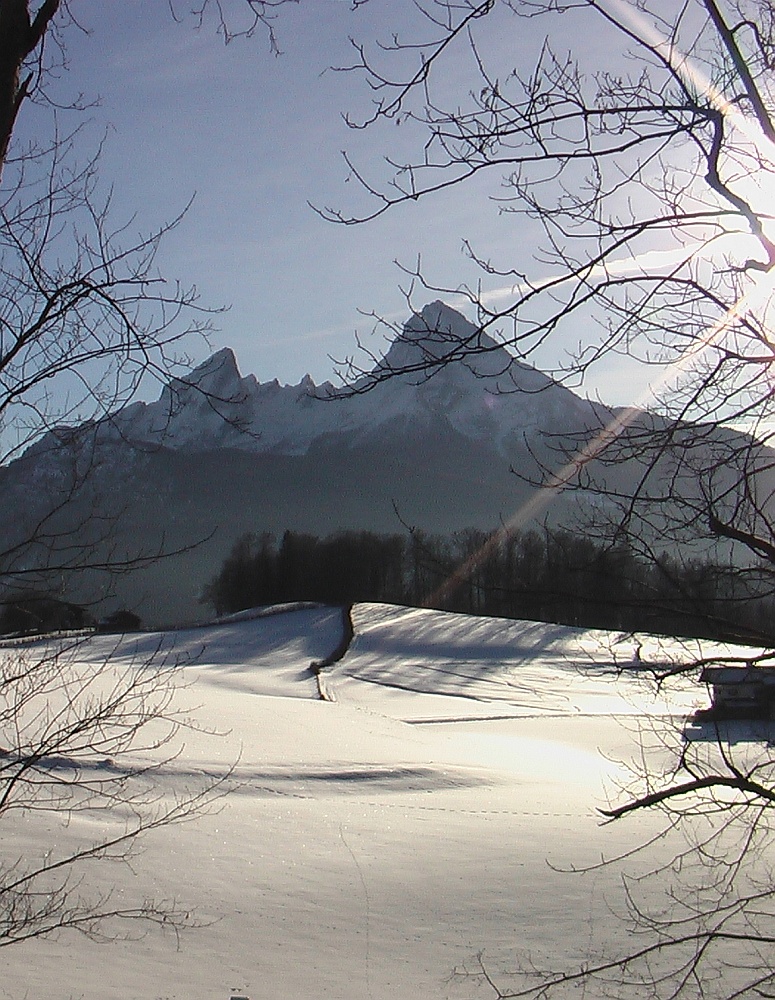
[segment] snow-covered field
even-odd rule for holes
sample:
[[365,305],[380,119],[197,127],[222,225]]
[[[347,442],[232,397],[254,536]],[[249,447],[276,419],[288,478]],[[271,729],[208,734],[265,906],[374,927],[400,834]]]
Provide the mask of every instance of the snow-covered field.
[[[310,662],[328,656],[341,640],[339,609],[310,608],[172,633],[129,637],[117,647],[110,637],[93,637],[77,655],[140,662],[171,652],[186,663],[177,703],[190,708],[199,728],[185,733],[185,747],[157,775],[160,791],[171,794],[189,786],[197,772],[220,774],[235,765],[229,792],[216,811],[148,835],[131,865],[95,864],[84,872],[84,891],[99,887],[121,901],[175,898],[202,925],[177,937],[152,928],[143,937],[101,944],[70,933],[4,950],[0,997],[28,1000],[226,1000],[230,997],[357,1000],[404,1000],[493,996],[480,980],[450,976],[483,950],[487,968],[498,977],[529,959],[540,967],[571,964],[602,943],[614,949],[626,932],[616,912],[621,864],[581,874],[567,870],[615,855],[654,831],[657,818],[637,817],[602,826],[597,810],[628,780],[627,764],[707,696],[689,682],[668,701],[655,699],[633,659],[636,639],[542,624],[471,618],[424,610],[358,604],[353,611],[355,638],[343,660],[322,672],[321,683],[330,700],[322,702]],[[4,819],[3,859],[32,858],[119,827],[120,817],[76,814],[66,828],[40,813]],[[685,658],[686,648],[641,638],[643,664]],[[664,751],[657,742],[648,752],[656,768]]]

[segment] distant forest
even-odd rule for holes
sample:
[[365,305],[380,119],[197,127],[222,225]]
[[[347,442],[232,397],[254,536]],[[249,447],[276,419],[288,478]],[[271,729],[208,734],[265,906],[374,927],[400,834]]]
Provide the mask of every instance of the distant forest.
[[242,536],[203,593],[201,602],[211,604],[219,615],[261,605],[300,600],[337,604],[370,601],[434,608],[470,614],[537,620],[584,626],[755,642],[775,639],[775,603],[771,596],[756,596],[739,569],[701,561],[684,563],[666,556],[647,563],[625,548],[601,547],[588,539],[562,531],[501,532],[494,536],[472,529],[450,536],[431,536],[415,530],[405,534],[379,535],[368,532],[342,532],[323,538],[287,531],[278,543],[270,534]]

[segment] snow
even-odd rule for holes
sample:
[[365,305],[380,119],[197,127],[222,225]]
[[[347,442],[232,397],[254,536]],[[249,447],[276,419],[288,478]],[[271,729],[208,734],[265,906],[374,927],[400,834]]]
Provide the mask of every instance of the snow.
[[[132,404],[112,415],[103,425],[103,438],[194,451],[226,447],[260,453],[304,455],[317,440],[333,437],[361,443],[381,434],[395,434],[396,421],[424,424],[439,422],[474,440],[486,442],[506,455],[528,435],[557,431],[576,431],[598,423],[595,407],[532,367],[518,362],[509,352],[444,303],[434,302],[412,317],[373,369],[377,372],[421,365],[426,359],[475,346],[485,351],[433,372],[413,371],[374,386],[368,393],[344,394],[326,382],[318,387],[308,375],[296,386],[282,386],[275,380],[260,383],[253,375],[241,376],[234,354],[228,347],[217,352],[192,371],[185,380],[175,380],[174,393],[166,386],[157,402]],[[371,381],[368,375],[356,387]]]
[[[632,637],[549,624],[457,616],[433,611],[360,604],[355,615],[356,637],[345,660],[328,683],[350,703],[368,706],[374,701],[382,710],[388,704],[392,715],[414,721],[500,716],[521,717],[536,715],[648,715],[690,712],[698,695],[691,684],[672,686],[669,703],[631,667],[632,654],[639,641]],[[666,646],[652,638],[641,651],[646,665],[669,660],[686,660],[700,648],[695,644]]]
[[[183,665],[177,701],[198,723],[155,777],[163,797],[182,792],[200,771],[218,775],[234,767],[228,794],[211,813],[149,835],[131,866],[99,863],[83,871],[83,890],[111,891],[116,899],[175,898],[202,925],[177,937],[153,929],[138,939],[97,944],[72,933],[7,949],[0,997],[46,1000],[226,1000],[230,997],[368,1000],[492,996],[479,981],[449,978],[484,948],[488,969],[501,976],[527,954],[540,965],[574,962],[598,943],[623,941],[624,927],[609,905],[618,890],[619,866],[576,875],[566,869],[614,855],[653,832],[655,821],[643,817],[601,827],[596,809],[627,780],[627,762],[640,752],[641,737],[681,716],[705,695],[688,685],[671,698],[654,699],[629,663],[639,641],[644,663],[685,658],[691,650],[668,641],[377,605],[354,607],[355,640],[343,660],[323,672],[334,702],[320,701],[311,662],[326,657],[340,641],[340,609],[302,607],[170,633],[94,637],[76,650],[83,661],[143,665],[173,657]],[[4,816],[3,860],[38,857],[121,827],[120,814],[76,814],[68,824],[40,813]]]

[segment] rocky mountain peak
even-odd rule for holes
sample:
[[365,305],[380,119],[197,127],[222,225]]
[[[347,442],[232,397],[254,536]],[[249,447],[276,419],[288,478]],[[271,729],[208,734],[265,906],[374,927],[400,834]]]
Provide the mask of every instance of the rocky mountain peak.
[[485,391],[497,396],[516,393],[570,393],[542,372],[517,360],[506,347],[444,302],[438,300],[428,304],[410,318],[385,355],[365,381],[383,381],[386,373],[419,387],[423,384],[452,387],[467,391]]
[[183,386],[190,387],[202,394],[224,400],[230,399],[240,392],[242,379],[234,353],[231,348],[225,347],[216,352],[194,369],[188,377],[179,381]]
[[[413,314],[396,337],[382,360],[378,363],[376,371],[386,371],[426,374],[442,367],[448,362],[458,361],[465,357],[474,349],[496,350],[497,346],[490,337],[480,331],[461,314],[439,300],[426,305],[419,313]],[[506,363],[511,359],[507,356],[501,360]]]
[[327,382],[317,387],[308,374],[295,386],[269,382],[258,383],[253,375],[242,376],[232,349],[221,348],[185,376],[172,379],[155,402],[137,402],[111,415],[99,424],[100,439],[128,442],[145,450],[161,447],[194,453],[223,448],[267,454],[303,455],[317,442],[333,440],[377,448],[406,434],[408,429],[435,428],[440,435],[448,429],[508,454],[529,434],[573,430],[590,420],[591,406],[538,370],[517,361],[505,347],[446,304],[436,300],[411,316],[372,373],[364,377],[371,391],[352,393],[337,391]]

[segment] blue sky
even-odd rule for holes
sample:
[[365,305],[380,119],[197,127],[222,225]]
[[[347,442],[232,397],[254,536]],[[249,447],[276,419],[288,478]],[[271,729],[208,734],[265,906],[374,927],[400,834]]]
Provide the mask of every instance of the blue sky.
[[[407,314],[401,287],[408,282],[393,261],[412,265],[420,255],[430,278],[441,285],[475,284],[482,276],[461,251],[462,240],[470,239],[479,252],[528,271],[535,238],[524,219],[500,215],[488,196],[498,193],[498,177],[402,207],[365,226],[345,227],[322,221],[307,203],[357,209],[360,200],[339,152],[346,148],[370,176],[380,176],[385,153],[399,154],[412,138],[390,123],[362,133],[348,129],[340,116],[367,108],[369,95],[361,77],[327,71],[329,66],[351,61],[349,34],[366,41],[388,38],[398,28],[413,37],[410,3],[370,3],[354,12],[344,0],[319,0],[283,7],[276,25],[283,55],[271,56],[265,35],[224,45],[211,21],[197,31],[191,18],[176,24],[166,3],[135,0],[82,0],[76,13],[89,34],[69,34],[70,72],[60,85],[65,94],[75,89],[100,102],[89,114],[95,135],[107,128],[102,177],[113,186],[116,217],[145,230],[176,214],[194,197],[186,218],[168,241],[159,262],[166,276],[198,285],[204,305],[231,307],[217,318],[212,347],[232,346],[244,372],[295,384],[308,371],[317,382],[332,375],[332,357],[340,359],[354,352],[356,331],[373,350],[381,350],[383,334],[372,335],[373,321],[358,312],[369,310],[396,320]],[[489,44],[511,64],[531,65],[544,29],[509,16],[487,25]],[[628,402],[637,395],[635,388],[607,371],[587,391],[600,391],[607,402]],[[465,50],[448,63],[449,87],[464,77]],[[418,291],[416,306],[436,296]]]

